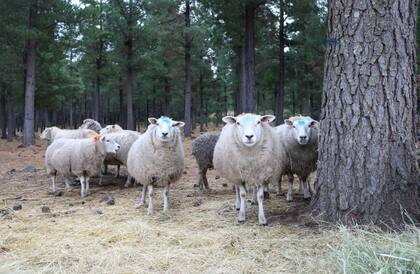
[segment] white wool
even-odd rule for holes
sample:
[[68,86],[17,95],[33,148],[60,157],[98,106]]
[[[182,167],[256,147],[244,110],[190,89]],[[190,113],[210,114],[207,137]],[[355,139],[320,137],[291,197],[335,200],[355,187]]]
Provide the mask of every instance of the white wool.
[[74,139],[78,139],[94,137],[94,136],[98,134],[94,131],[89,129],[61,129],[57,127],[49,127],[44,130],[41,135],[41,139],[46,139],[50,141],[50,142],[54,142],[55,140],[63,138]]

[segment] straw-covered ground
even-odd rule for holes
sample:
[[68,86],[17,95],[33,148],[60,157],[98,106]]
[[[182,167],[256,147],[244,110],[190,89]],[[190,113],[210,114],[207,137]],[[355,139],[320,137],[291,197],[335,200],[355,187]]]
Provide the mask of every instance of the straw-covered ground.
[[[57,196],[50,194],[50,179],[46,176],[43,163],[46,144],[38,141],[36,146],[29,148],[18,148],[19,142],[8,143],[0,140],[0,273],[163,273],[328,273],[346,272],[350,273],[378,271],[386,263],[394,264],[381,273],[391,273],[397,270],[420,271],[419,230],[415,228],[401,236],[401,241],[393,234],[354,231],[318,225],[306,215],[308,204],[298,193],[294,202],[287,203],[284,196],[276,198],[274,191],[265,203],[269,226],[258,226],[257,207],[248,205],[246,223],[242,225],[237,224],[232,186],[221,179],[217,179],[216,171],[210,171],[208,177],[212,191],[201,194],[194,185],[198,179],[196,164],[190,153],[190,140],[185,141],[186,168],[182,179],[173,186],[170,195],[171,217],[162,215],[162,196],[159,188],[157,192],[155,216],[151,217],[146,214],[145,208],[137,208],[140,187],[125,188],[118,186],[124,183],[124,178],[114,179],[111,174],[104,177],[104,186],[96,185],[97,179],[93,179],[91,195],[84,199],[80,198],[79,187],[75,186],[72,192]],[[108,205],[100,199],[107,194],[115,199],[115,205]],[[389,241],[389,245],[380,246],[376,249],[375,241],[381,242],[378,235]],[[358,244],[369,243],[369,247],[365,250],[358,246],[352,246],[352,241]],[[370,266],[369,257],[374,257],[376,264]],[[43,214],[42,207],[48,207],[50,211]],[[357,268],[365,264],[372,268]],[[58,186],[62,189],[61,179]],[[23,209],[13,208],[20,205]],[[358,259],[362,255],[364,261]]]

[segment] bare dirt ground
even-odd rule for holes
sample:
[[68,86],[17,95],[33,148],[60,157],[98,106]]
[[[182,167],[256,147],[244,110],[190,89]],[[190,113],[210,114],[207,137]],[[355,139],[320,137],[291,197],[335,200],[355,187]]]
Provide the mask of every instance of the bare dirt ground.
[[[341,240],[336,230],[321,228],[305,215],[308,205],[300,194],[295,194],[295,202],[287,203],[284,196],[277,197],[272,186],[270,199],[265,201],[266,214],[269,224],[265,226],[258,226],[257,207],[248,203],[246,223],[241,225],[236,222],[237,213],[234,207],[234,193],[231,185],[223,187],[224,179],[216,179],[217,172],[211,170],[208,174],[211,191],[202,194],[193,185],[197,183],[198,175],[196,164],[190,153],[190,139],[184,142],[186,165],[183,177],[173,187],[170,193],[171,217],[162,215],[162,198],[161,189],[157,190],[155,216],[147,216],[145,208],[137,208],[140,187],[122,188],[125,178],[115,178],[111,175],[104,176],[104,186],[97,185],[98,179],[92,179],[91,196],[81,199],[78,184],[71,192],[58,196],[50,194],[50,178],[46,175],[43,160],[46,144],[38,140],[36,146],[29,148],[20,148],[17,141],[10,143],[0,140],[0,265],[0,273],[160,273],[164,272],[175,273],[335,273],[334,263],[330,255],[331,251]],[[115,198],[115,205],[108,205],[100,201],[105,193]],[[23,205],[21,210],[11,210],[15,205]],[[51,210],[46,214],[40,210],[45,206]],[[64,190],[61,178],[58,183],[59,189]],[[283,192],[287,185],[283,182]]]

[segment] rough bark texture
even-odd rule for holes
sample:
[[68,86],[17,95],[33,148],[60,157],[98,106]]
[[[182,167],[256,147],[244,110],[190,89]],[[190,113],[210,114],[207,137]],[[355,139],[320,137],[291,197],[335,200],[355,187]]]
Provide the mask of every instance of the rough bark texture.
[[415,144],[416,81],[415,76],[416,53],[415,46],[416,0],[374,1],[343,1],[333,0],[329,2],[328,32],[321,120],[320,125],[319,158],[316,185],[316,194],[312,202],[313,213],[328,221],[350,223],[371,223],[398,226],[405,220],[403,210],[413,218],[418,217],[420,204],[418,191],[419,181],[419,174],[416,163]]
[[[23,141],[23,145],[27,146],[35,144],[34,125],[34,114],[35,116],[34,107],[35,94],[36,66],[36,47],[37,47],[35,39],[33,37],[29,37],[27,42],[26,63],[25,91],[25,111],[24,118]],[[29,15],[29,28],[31,31],[34,27],[34,19],[36,12],[36,7],[31,4]]]
[[284,0],[279,0],[280,19],[279,20],[279,53],[278,68],[279,68],[277,81],[275,89],[275,107],[276,125],[282,124],[284,121],[283,115],[284,109],[284,89],[285,83],[284,79],[285,75],[285,57],[284,52],[285,44],[284,27],[285,23],[284,16]]
[[135,130],[135,124],[133,108],[133,98],[134,80],[133,59],[134,55],[133,40],[133,29],[135,22],[133,16],[133,4],[132,0],[130,0],[128,5],[129,10],[127,20],[128,31],[125,36],[125,43],[127,58],[127,117],[127,130]]
[[185,32],[185,73],[184,96],[184,120],[185,124],[184,129],[184,133],[186,137],[191,137],[191,83],[192,79],[191,62],[191,48],[192,44],[189,32],[190,26],[190,1],[186,0],[185,5],[186,5],[185,16],[185,25],[186,29]]
[[13,94],[12,92],[8,92],[6,95],[6,97],[7,103],[6,101],[7,109],[7,139],[9,142],[13,141],[13,138],[15,134],[15,126],[14,107],[14,101]]
[[7,137],[7,109],[6,111],[7,106],[6,101],[6,86],[3,82],[1,85],[0,95],[1,109],[1,118],[0,116],[1,122],[1,139],[6,139]]
[[256,100],[255,77],[255,18],[256,6],[253,2],[248,2],[245,7],[245,23],[244,50],[244,60],[245,86],[244,97],[242,102],[244,103],[242,111],[245,112],[254,113],[256,110]]

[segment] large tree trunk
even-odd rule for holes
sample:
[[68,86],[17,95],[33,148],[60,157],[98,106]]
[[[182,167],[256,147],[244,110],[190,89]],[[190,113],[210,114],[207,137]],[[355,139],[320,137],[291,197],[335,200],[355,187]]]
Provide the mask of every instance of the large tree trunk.
[[245,9],[245,29],[243,54],[244,54],[245,83],[244,97],[241,101],[245,103],[243,106],[243,112],[250,112],[252,113],[256,111],[256,100],[255,77],[255,13],[257,8],[255,4],[251,2],[247,2]]
[[[37,47],[35,39],[33,37],[29,37],[27,42],[26,63],[25,91],[25,111],[24,118],[23,141],[23,145],[27,146],[35,144],[34,121],[35,110],[34,107],[35,94],[36,68],[36,47]],[[33,30],[34,26],[34,18],[37,11],[35,6],[31,4],[29,15],[29,30]]]
[[416,53],[415,46],[416,0],[372,1],[337,1],[331,0],[328,9],[328,45],[326,54],[322,110],[320,126],[319,159],[316,183],[316,194],[312,202],[313,213],[327,221],[349,223],[364,223],[387,224],[393,226],[403,225],[406,214],[413,218],[418,217],[420,211],[419,174],[416,163],[415,140],[416,82],[415,75]]
[[284,119],[283,115],[284,109],[284,90],[285,80],[284,82],[285,74],[285,57],[284,52],[285,44],[284,23],[285,25],[284,18],[284,0],[279,0],[280,17],[279,24],[279,43],[278,70],[279,68],[277,81],[275,89],[275,105],[274,110],[275,108],[276,123],[277,125],[282,124]]
[[6,95],[7,116],[7,139],[9,142],[13,141],[13,139],[15,131],[15,123],[14,106],[14,102],[13,93],[11,92],[7,92]]
[[133,93],[134,75],[132,70],[129,66],[127,74],[127,98],[126,96],[127,102],[127,129],[130,130],[135,130],[134,120],[133,103]]
[[184,133],[186,137],[191,137],[191,83],[192,79],[191,62],[191,48],[192,44],[189,31],[190,31],[190,1],[186,0],[185,21],[185,46],[184,44],[185,50],[185,72],[184,95],[184,120],[185,124],[184,129]]
[[134,53],[133,44],[133,27],[135,22],[133,16],[133,2],[134,1],[130,0],[128,4],[128,13],[127,24],[128,30],[125,39],[125,44],[127,56],[127,61],[126,59],[127,65],[127,129],[131,130],[135,130],[135,123],[133,107],[133,98],[134,82],[133,57]]
[[6,139],[7,137],[7,112],[6,93],[6,85],[5,83],[1,83],[0,97],[1,107],[1,131],[2,131],[1,135],[1,139]]
[[167,74],[164,78],[164,98],[163,111],[163,115],[168,116],[172,115],[171,114],[170,104],[171,100],[171,89],[170,80],[168,75]]
[[200,132],[203,132],[204,130],[204,87],[203,78],[203,74],[200,70],[199,87],[199,93],[200,103],[199,118],[200,128]]

